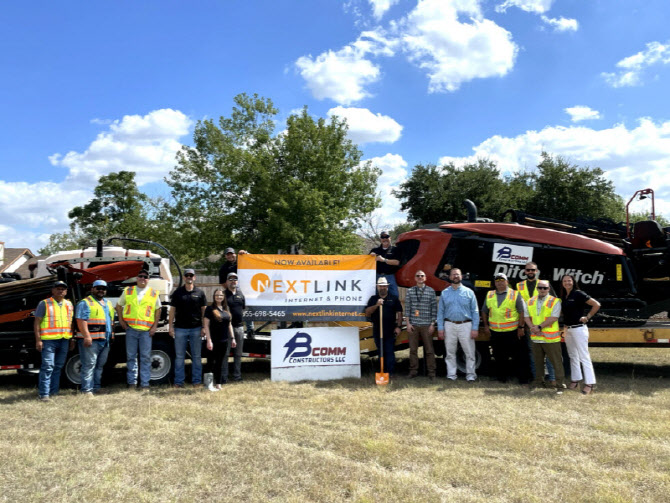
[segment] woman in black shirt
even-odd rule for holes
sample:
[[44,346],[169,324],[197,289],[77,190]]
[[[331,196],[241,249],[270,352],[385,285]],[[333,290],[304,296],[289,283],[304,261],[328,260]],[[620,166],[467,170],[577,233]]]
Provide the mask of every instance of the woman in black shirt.
[[[596,314],[600,307],[600,303],[579,289],[576,279],[571,275],[563,275],[561,282],[561,298],[563,317],[565,328],[564,337],[568,354],[570,358],[571,374],[571,382],[568,388],[576,390],[583,377],[584,383],[582,394],[590,394],[596,382],[594,371],[588,348],[589,333],[586,324]],[[584,315],[587,306],[591,307],[589,313]]]
[[211,366],[214,374],[215,388],[217,391],[221,389],[222,385],[226,383],[228,374],[228,357],[231,347],[236,348],[236,342],[233,333],[231,322],[231,315],[227,304],[225,295],[223,289],[215,289],[212,304],[206,308],[205,312],[204,325],[207,343],[207,347],[211,352],[212,361]]

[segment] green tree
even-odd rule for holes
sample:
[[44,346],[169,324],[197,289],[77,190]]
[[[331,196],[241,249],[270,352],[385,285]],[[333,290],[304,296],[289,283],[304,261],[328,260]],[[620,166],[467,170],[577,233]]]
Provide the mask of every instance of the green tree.
[[67,215],[72,221],[70,225],[72,231],[93,240],[116,235],[139,237],[146,235],[148,216],[147,206],[149,198],[139,190],[135,181],[135,172],[121,171],[100,177],[97,185],[94,190],[94,197],[84,205],[73,208]]
[[72,230],[60,233],[54,233],[50,235],[48,243],[43,247],[38,250],[38,254],[43,255],[51,255],[57,252],[65,250],[79,249],[89,246],[95,246],[95,241],[91,242],[87,237],[76,231]]
[[368,163],[361,163],[362,152],[347,138],[347,124],[335,116],[328,121],[311,117],[305,107],[301,112],[288,116],[286,129],[279,134],[274,131],[278,111],[269,99],[242,94],[237,96],[230,117],[221,117],[216,125],[213,120],[199,121],[195,127],[193,147],[185,147],[177,154],[178,164],[166,180],[172,191],[171,215],[179,223],[179,234],[192,237],[191,246],[200,256],[221,251],[228,245],[272,253],[296,246],[308,253],[346,253],[356,250],[360,240],[355,234],[360,217],[377,207],[376,184],[379,172]]
[[486,160],[478,160],[478,162],[457,167],[452,163],[441,167],[433,165],[417,165],[410,176],[393,194],[401,200],[401,209],[407,211],[410,219],[420,225],[445,221],[466,220],[467,212],[463,202],[466,198],[472,200],[478,208],[478,215],[497,219],[508,208],[515,196],[507,190],[507,183],[502,178],[494,162]]
[[615,221],[620,221],[624,208],[623,199],[615,193],[614,184],[605,178],[604,173],[600,168],[580,167],[576,165],[571,165],[561,156],[554,157],[543,151],[542,160],[538,165],[537,170],[531,176],[531,181],[534,191],[534,195],[529,207],[524,209],[529,213],[563,220],[574,220],[579,217],[590,218],[609,218]]

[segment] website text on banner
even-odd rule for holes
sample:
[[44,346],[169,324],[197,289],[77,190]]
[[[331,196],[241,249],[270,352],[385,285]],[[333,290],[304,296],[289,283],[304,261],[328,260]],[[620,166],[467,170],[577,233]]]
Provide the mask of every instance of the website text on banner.
[[364,321],[364,309],[369,298],[375,291],[376,266],[374,257],[367,255],[286,255],[246,254],[238,257],[238,272],[240,287],[246,298],[245,319],[268,321],[335,321],[339,320]]

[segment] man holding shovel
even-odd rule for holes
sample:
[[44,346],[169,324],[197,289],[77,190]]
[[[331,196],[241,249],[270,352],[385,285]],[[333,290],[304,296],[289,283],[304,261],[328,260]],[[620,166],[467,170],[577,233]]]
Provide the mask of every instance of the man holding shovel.
[[[400,327],[402,319],[402,306],[398,298],[389,293],[389,287],[387,279],[383,276],[377,279],[377,294],[370,297],[365,311],[366,317],[370,318],[373,324],[373,335],[376,346],[380,354],[385,360],[385,366],[386,370],[389,374],[393,375],[395,363],[395,356],[394,352],[395,338],[400,332]],[[380,334],[383,334],[383,349],[382,346]]]

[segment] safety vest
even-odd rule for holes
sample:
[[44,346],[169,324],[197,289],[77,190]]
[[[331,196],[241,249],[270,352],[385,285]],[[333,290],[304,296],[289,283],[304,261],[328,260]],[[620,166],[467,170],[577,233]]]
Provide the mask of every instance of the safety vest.
[[[538,316],[536,306],[538,298],[537,296],[532,297],[528,302],[528,310],[532,321],[532,325],[535,326],[539,325],[544,322],[547,318],[551,317],[553,308],[557,302],[560,304],[560,300],[548,294]],[[561,338],[558,321],[557,319],[551,326],[542,328],[542,332],[538,335],[531,333],[531,340],[538,341],[543,341],[549,343],[560,342]]]
[[125,289],[125,300],[126,304],[123,313],[123,318],[130,327],[140,331],[148,331],[154,323],[156,299],[158,294],[157,291],[150,287],[147,287],[147,290],[140,303],[137,294],[137,289],[134,285]]
[[45,315],[42,319],[40,325],[40,339],[45,340],[68,339],[72,338],[72,323],[74,310],[71,301],[64,299],[61,306],[52,298],[43,300],[46,308]]
[[517,282],[516,289],[518,292],[522,297],[526,303],[527,304],[530,298],[530,295],[529,290],[527,287],[527,280],[525,280],[518,283]]
[[489,326],[491,330],[502,332],[508,332],[517,329],[519,324],[519,314],[516,307],[517,292],[508,287],[505,299],[499,307],[495,290],[487,292],[486,304],[489,311]]
[[[106,321],[105,310],[101,304],[92,296],[90,296],[85,298],[82,302],[86,302],[90,310],[89,317],[86,321],[88,326],[89,333],[92,339],[106,339]],[[105,299],[104,301],[110,316],[112,327],[114,322],[114,308],[110,301]],[[84,334],[78,332],[76,337],[82,338]]]

